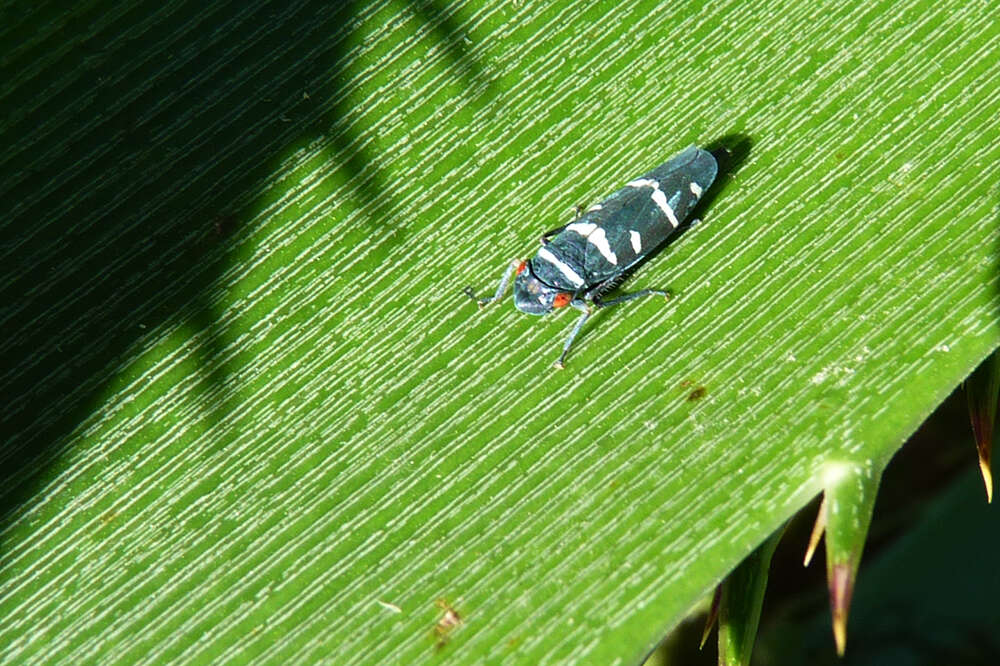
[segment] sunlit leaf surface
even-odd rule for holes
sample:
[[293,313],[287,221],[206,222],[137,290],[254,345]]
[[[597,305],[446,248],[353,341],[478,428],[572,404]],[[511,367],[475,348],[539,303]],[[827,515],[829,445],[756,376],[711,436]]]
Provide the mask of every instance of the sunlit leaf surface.
[[[736,564],[820,489],[830,462],[884,460],[998,342],[1000,24],[987,2],[493,2],[94,2],[62,11],[9,3],[0,20],[0,125],[2,129],[3,421],[0,551],[0,642],[6,662],[201,663],[216,660],[315,663],[635,663]],[[550,368],[573,318],[521,316],[507,303],[479,313],[460,288],[491,289],[508,260],[533,254],[539,234],[690,144],[706,144],[742,136],[750,150],[716,185],[701,221],[640,270],[626,288],[670,288],[672,302],[639,301],[591,318],[561,373]]]

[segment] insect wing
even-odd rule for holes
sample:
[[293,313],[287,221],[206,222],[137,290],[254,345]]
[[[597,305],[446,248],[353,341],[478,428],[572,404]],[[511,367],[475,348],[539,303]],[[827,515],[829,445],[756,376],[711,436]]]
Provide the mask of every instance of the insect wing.
[[624,187],[591,208],[575,222],[569,225],[553,242],[561,252],[577,257],[583,276],[588,284],[595,284],[621,272],[643,254],[642,244],[633,243],[634,234],[630,232],[655,226],[659,215],[646,192],[630,187]]
[[[664,214],[666,220],[675,228],[688,216],[704,192],[711,186],[717,174],[718,167],[715,158],[707,151],[691,146],[673,159],[658,167],[633,183],[655,181],[658,189],[664,195],[662,200],[651,188],[651,197]],[[665,209],[662,204],[664,198],[670,210]]]
[[692,146],[674,158],[643,176],[632,181],[597,205],[591,207],[580,219],[566,227],[553,241],[554,249],[573,258],[581,264],[583,276],[588,284],[596,284],[621,273],[665,241],[684,220],[713,181],[717,172],[717,163],[710,153]]

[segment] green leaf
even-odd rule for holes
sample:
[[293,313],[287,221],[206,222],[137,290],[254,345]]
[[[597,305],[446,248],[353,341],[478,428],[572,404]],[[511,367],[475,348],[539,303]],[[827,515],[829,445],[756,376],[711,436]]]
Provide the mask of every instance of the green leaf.
[[[113,3],[91,0],[67,10],[8,5],[0,22],[0,107],[4,349],[0,556],[0,641],[5,661],[404,663],[635,663],[763,539],[823,488],[825,474],[846,463],[881,467],[922,420],[998,343],[1000,26],[983,7],[961,2],[680,3],[374,2]],[[702,220],[644,266],[625,289],[669,288],[672,301],[627,304],[591,318],[560,373],[550,370],[572,320],[521,316],[508,304],[479,312],[460,291],[491,288],[509,259],[533,254],[539,234],[690,144],[706,145],[743,136],[750,150],[714,187]]]
[[846,648],[848,616],[864,545],[866,541],[879,486],[884,469],[861,466],[845,466],[837,474],[828,474],[828,480],[820,510],[822,515],[817,518],[817,525],[825,525],[827,580],[830,599],[833,632],[838,654],[843,655]]
[[755,641],[768,579],[768,574],[774,552],[784,532],[783,528],[773,534],[747,557],[723,582],[719,616],[719,666],[742,666],[749,664]]

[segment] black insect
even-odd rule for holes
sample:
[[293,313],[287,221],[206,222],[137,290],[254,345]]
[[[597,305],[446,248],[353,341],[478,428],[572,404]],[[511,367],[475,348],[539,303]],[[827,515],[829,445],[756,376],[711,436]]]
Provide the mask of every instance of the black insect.
[[541,247],[535,257],[527,261],[513,260],[505,271],[493,297],[478,300],[470,287],[464,291],[482,307],[503,297],[512,276],[515,272],[514,299],[516,308],[525,313],[542,315],[568,305],[583,312],[566,341],[555,367],[561,368],[574,339],[594,308],[608,307],[648,295],[670,296],[666,291],[647,289],[606,300],[602,298],[627,279],[638,262],[663,243],[680,225],[715,179],[718,167],[713,154],[692,145],[669,161],[623,187],[579,216],[573,222],[543,234]]

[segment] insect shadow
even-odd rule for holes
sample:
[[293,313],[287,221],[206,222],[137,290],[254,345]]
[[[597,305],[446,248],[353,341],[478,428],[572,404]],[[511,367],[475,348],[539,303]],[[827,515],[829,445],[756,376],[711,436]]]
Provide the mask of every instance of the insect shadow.
[[[702,147],[712,154],[718,165],[718,172],[713,183],[703,194],[691,212],[674,233],[661,245],[644,257],[632,267],[619,279],[614,294],[638,271],[648,262],[663,254],[691,228],[700,222],[701,217],[709,210],[718,196],[732,185],[737,173],[750,154],[754,142],[748,135],[740,133],[732,133],[708,142]],[[596,324],[607,314],[605,310],[596,310],[592,330],[597,330]],[[585,328],[578,338],[582,340],[588,336]]]

